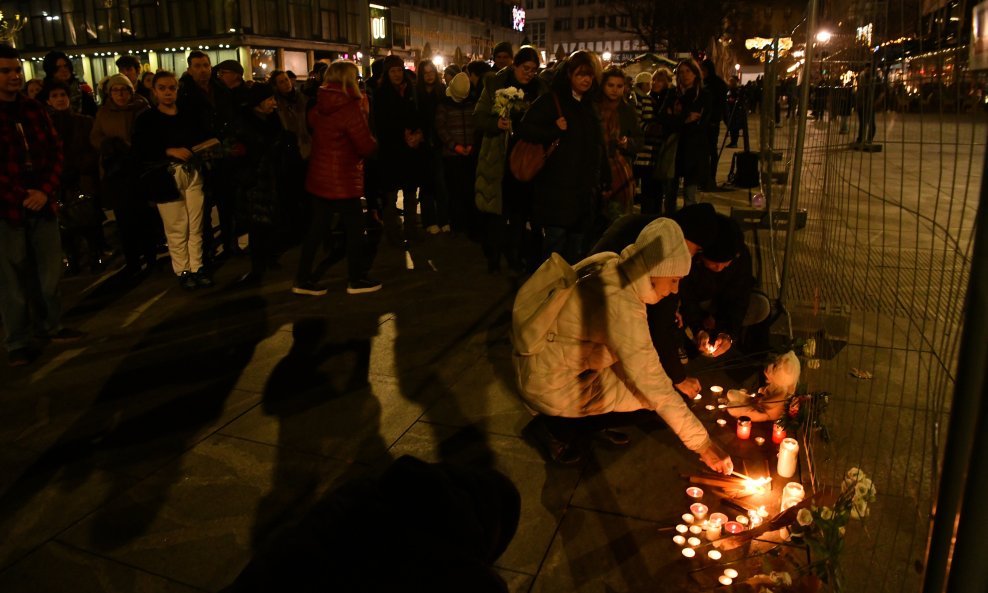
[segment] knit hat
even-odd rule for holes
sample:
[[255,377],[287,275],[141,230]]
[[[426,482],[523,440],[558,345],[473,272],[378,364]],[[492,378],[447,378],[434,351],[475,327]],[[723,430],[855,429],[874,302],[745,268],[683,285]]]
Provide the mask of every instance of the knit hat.
[[257,83],[250,87],[247,98],[247,103],[249,107],[255,107],[265,100],[273,96],[274,94],[273,88],[267,83]]
[[468,75],[461,72],[454,76],[446,90],[446,95],[458,104],[469,96],[471,87]]
[[512,56],[514,55],[514,51],[511,42],[507,41],[503,41],[494,46],[492,53],[492,57],[500,53],[506,53]]
[[384,58],[383,63],[383,69],[385,74],[392,68],[402,68],[404,71],[404,62],[401,57],[392,54]]
[[122,86],[127,88],[133,92],[134,88],[129,78],[122,74],[116,74],[108,78],[105,84],[105,89],[109,92],[113,87]]
[[634,85],[637,86],[640,84],[647,84],[651,85],[652,77],[652,73],[645,71],[638,73],[634,79]]
[[640,260],[650,277],[682,277],[688,274],[691,266],[691,257],[686,245],[682,230],[672,219],[658,218],[646,226],[639,235],[634,245],[636,255]]
[[244,73],[244,69],[242,65],[235,60],[229,59],[230,60],[225,60],[219,63],[216,67],[217,72],[225,70],[228,71],[235,72],[242,76]]
[[715,225],[716,230],[711,241],[702,246],[702,256],[706,259],[718,263],[730,262],[737,258],[744,245],[743,234],[737,222],[725,215],[717,214]]

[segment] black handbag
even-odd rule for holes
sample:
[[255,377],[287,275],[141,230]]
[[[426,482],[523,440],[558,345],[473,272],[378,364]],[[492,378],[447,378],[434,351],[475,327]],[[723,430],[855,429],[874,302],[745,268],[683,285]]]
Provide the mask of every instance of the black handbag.
[[745,151],[736,153],[733,155],[731,167],[728,177],[728,182],[735,187],[740,188],[755,188],[759,186],[759,154],[752,152]]
[[58,204],[58,220],[60,228],[64,230],[76,230],[100,225],[103,219],[103,215],[93,195],[77,190],[64,190]]

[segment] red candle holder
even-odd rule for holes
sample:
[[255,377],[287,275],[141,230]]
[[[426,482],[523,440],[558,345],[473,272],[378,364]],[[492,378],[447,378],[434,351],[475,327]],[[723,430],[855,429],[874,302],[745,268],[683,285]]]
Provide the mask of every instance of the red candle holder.
[[775,444],[780,444],[787,435],[785,428],[778,424],[773,424],[772,437],[772,442]]
[[751,434],[751,419],[747,416],[740,416],[737,421],[737,425],[736,434],[739,439],[746,440],[750,438]]
[[724,524],[724,529],[727,533],[731,534],[735,534],[740,533],[744,531],[744,527],[741,523],[734,521],[730,521]]

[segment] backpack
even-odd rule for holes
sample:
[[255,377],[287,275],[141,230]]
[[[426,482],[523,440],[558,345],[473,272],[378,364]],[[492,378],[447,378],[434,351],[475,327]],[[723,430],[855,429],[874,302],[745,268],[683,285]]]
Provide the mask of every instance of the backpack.
[[515,355],[530,356],[539,353],[550,339],[550,332],[569,296],[579,283],[598,274],[607,260],[617,255],[605,252],[590,257],[580,262],[576,269],[565,261],[558,253],[553,253],[532,275],[519,290],[513,303],[511,341]]

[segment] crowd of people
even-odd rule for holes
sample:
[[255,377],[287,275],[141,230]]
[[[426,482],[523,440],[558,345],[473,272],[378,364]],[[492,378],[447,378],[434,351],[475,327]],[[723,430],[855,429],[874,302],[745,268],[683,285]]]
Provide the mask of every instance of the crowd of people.
[[[27,260],[10,263],[11,279],[19,266],[36,266],[48,300],[56,300],[58,278],[83,271],[103,272],[115,250],[123,255],[122,276],[140,279],[166,254],[180,287],[189,291],[212,287],[212,271],[221,259],[249,254],[251,269],[239,282],[259,285],[284,251],[301,242],[301,254],[292,291],[303,296],[327,293],[312,271],[320,245],[347,262],[349,294],[360,294],[382,288],[370,273],[379,237],[399,248],[432,235],[459,233],[480,244],[490,271],[531,273],[554,251],[576,264],[611,224],[639,204],[642,214],[669,214],[696,201],[697,190],[714,184],[722,123],[737,127],[730,101],[737,81],[726,84],[710,62],[683,61],[672,71],[665,68],[630,79],[616,66],[605,68],[597,55],[584,49],[547,68],[534,48],[496,45],[492,59],[439,69],[427,59],[410,70],[398,55],[375,61],[366,80],[353,62],[318,63],[303,82],[290,72],[274,71],[265,80],[245,81],[243,67],[232,59],[213,65],[207,53],[190,52],[185,73],[147,72],[133,55],[117,60],[119,72],[91,87],[77,77],[65,53],[52,51],[43,60],[45,79],[24,81],[16,49],[3,47],[9,170],[19,169],[6,183],[4,228],[26,231],[24,246],[39,240],[25,221],[53,228],[58,240],[24,251]],[[16,365],[28,360],[27,287],[5,281],[6,344]],[[533,179],[518,179],[511,163],[516,145],[525,142],[554,147]],[[114,237],[104,235],[108,215],[116,220]],[[61,329],[53,306],[47,332]],[[45,163],[52,170],[25,172],[25,162],[33,169]]]

